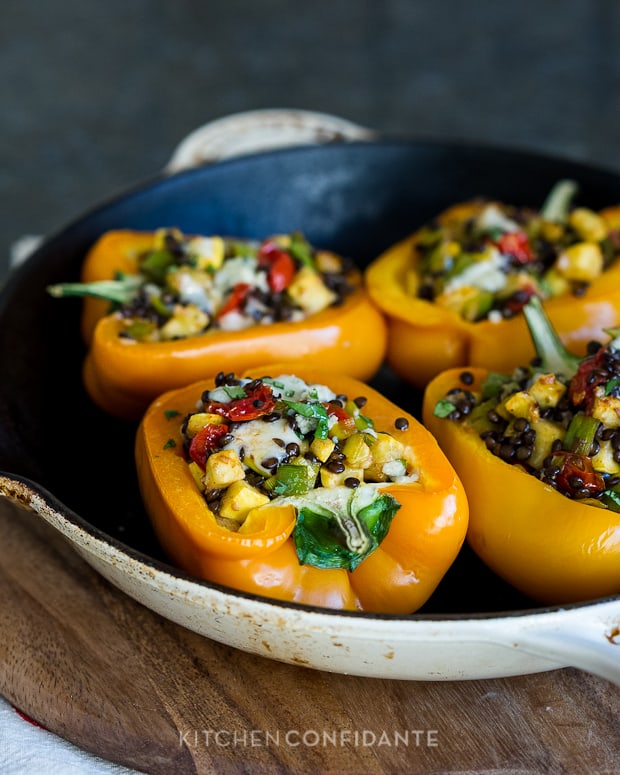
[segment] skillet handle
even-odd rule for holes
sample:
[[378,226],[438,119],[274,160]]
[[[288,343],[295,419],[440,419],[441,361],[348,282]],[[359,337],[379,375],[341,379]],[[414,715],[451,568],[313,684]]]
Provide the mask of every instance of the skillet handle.
[[519,649],[536,656],[549,658],[566,666],[574,667],[596,675],[620,686],[620,602],[617,600],[606,603],[593,604],[568,611],[559,611],[551,622],[543,627],[524,632],[517,645]]
[[169,173],[234,157],[290,146],[297,146],[350,141],[368,141],[378,137],[374,131],[339,117],[319,112],[288,109],[264,109],[234,114],[209,122],[191,132],[179,143],[165,169]]

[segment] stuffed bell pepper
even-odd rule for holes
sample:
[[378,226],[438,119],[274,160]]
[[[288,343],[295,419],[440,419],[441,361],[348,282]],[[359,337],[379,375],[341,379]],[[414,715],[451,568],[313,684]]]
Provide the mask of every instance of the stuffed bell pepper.
[[169,392],[153,402],[143,418],[136,437],[136,459],[141,495],[160,542],[175,564],[196,576],[238,590],[277,599],[333,609],[409,614],[426,602],[454,560],[465,538],[469,510],[461,483],[430,433],[416,420],[364,384],[348,376],[290,363],[269,366],[239,378],[230,373]]
[[534,354],[521,310],[532,296],[544,300],[548,314],[566,347],[582,355],[589,340],[602,336],[604,329],[620,325],[620,206],[597,212],[573,205],[577,187],[572,181],[561,181],[554,187],[539,211],[492,201],[474,201],[454,206],[379,257],[365,272],[369,293],[387,317],[389,326],[387,362],[399,376],[422,389],[431,378],[447,368],[473,365],[504,372],[521,363],[527,363]]
[[327,250],[315,250],[301,234],[278,235],[260,242],[186,235],[175,229],[162,229],[154,233],[119,231],[105,233],[86,256],[80,283],[59,284],[48,289],[53,296],[86,296],[81,329],[89,348],[84,367],[85,386],[95,402],[110,413],[127,418],[139,418],[149,402],[165,391],[217,373],[223,362],[230,371],[240,371],[257,364],[283,358],[297,359],[334,368],[364,380],[373,375],[382,362],[386,344],[386,323],[363,289],[361,273],[347,260]]
[[469,544],[487,565],[515,587],[537,601],[559,604],[588,600],[620,593],[620,345],[619,330],[609,332],[612,337],[605,345],[592,341],[582,359],[566,352],[536,298],[523,309],[539,355],[530,364],[504,375],[479,368],[446,370],[427,386],[423,409],[425,424],[432,431],[464,483],[470,504]]

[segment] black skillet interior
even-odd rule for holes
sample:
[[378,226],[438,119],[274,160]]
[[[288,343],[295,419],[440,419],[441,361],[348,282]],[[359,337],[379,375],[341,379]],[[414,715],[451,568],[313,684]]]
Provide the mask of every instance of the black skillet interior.
[[[80,301],[51,299],[44,289],[51,283],[76,279],[86,250],[104,231],[121,228],[150,229],[172,225],[186,231],[260,238],[276,232],[302,230],[313,243],[349,255],[363,267],[389,245],[402,238],[450,204],[481,195],[519,204],[539,205],[555,181],[569,176],[579,183],[579,201],[594,208],[620,202],[620,175],[564,160],[499,149],[440,143],[395,141],[290,149],[229,161],[150,182],[90,212],[48,240],[8,281],[0,297],[0,470],[30,478],[47,489],[93,527],[158,561],[164,559],[141,505],[136,486],[133,456],[135,425],[109,418],[92,405],[82,389],[80,368],[84,351],[79,334]],[[517,610],[533,606],[485,569],[466,548],[423,611],[434,613],[466,613]],[[384,368],[372,383],[405,409],[419,415],[420,395]]]

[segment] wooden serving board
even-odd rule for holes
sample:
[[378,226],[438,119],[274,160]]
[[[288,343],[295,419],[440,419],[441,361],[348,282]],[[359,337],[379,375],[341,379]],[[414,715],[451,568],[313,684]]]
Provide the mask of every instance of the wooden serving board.
[[486,773],[613,773],[620,767],[620,693],[605,681],[572,669],[508,679],[444,683],[393,681],[337,675],[276,663],[209,641],[168,621],[125,596],[88,567],[65,540],[38,517],[0,499],[0,692],[21,710],[53,732],[102,757],[156,775],[160,773],[427,773],[431,772]]

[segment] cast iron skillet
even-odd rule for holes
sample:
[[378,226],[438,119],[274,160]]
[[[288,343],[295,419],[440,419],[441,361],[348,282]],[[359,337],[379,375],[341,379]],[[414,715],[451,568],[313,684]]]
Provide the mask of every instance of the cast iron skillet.
[[[193,579],[169,566],[151,530],[137,492],[133,455],[134,424],[109,418],[92,405],[82,388],[80,368],[84,350],[79,333],[80,302],[50,299],[45,290],[48,284],[77,279],[84,253],[101,233],[118,227],[149,230],[172,225],[188,232],[216,233],[255,238],[300,228],[311,242],[353,257],[361,267],[450,204],[481,195],[515,203],[539,205],[557,179],[569,177],[579,182],[579,199],[594,209],[620,201],[620,175],[570,161],[521,152],[459,144],[389,140],[290,149],[259,154],[157,178],[93,210],[47,240],[25,264],[11,275],[0,296],[0,473],[0,493],[36,511],[70,539],[79,553],[113,583],[159,613],[211,638],[265,656],[327,670],[393,678],[446,679],[501,676],[575,665],[620,682],[620,597],[557,609],[541,609],[495,577],[465,548],[433,597],[419,614],[409,617],[345,614],[267,601]],[[403,408],[419,415],[421,395],[383,369],[372,383]]]

